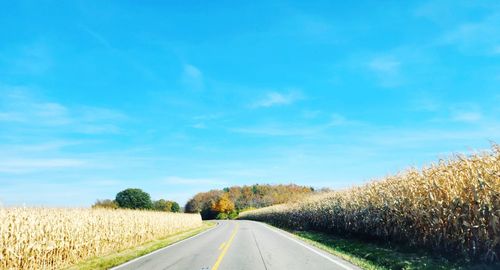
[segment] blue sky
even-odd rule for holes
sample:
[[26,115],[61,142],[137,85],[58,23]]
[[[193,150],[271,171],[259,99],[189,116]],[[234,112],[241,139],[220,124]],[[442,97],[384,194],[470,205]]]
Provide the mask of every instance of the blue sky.
[[129,187],[139,187],[150,193],[154,199],[165,198],[184,202],[196,192],[233,185],[260,183],[294,183],[319,187],[343,188],[362,183],[413,166],[420,166],[455,153],[487,149],[492,141],[500,142],[500,5],[497,1],[362,1],[355,4],[343,1],[178,1],[3,1],[0,10],[0,201],[3,205],[89,206],[98,198],[113,198],[119,190]]

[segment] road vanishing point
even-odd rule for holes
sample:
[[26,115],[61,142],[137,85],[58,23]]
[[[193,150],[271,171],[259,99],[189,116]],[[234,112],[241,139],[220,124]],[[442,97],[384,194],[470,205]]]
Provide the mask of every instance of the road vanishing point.
[[361,268],[314,247],[298,239],[286,232],[262,223],[253,221],[238,221],[217,221],[217,226],[197,235],[148,254],[113,268],[117,270],[164,270],[168,269],[191,270],[314,270],[319,269],[352,270]]

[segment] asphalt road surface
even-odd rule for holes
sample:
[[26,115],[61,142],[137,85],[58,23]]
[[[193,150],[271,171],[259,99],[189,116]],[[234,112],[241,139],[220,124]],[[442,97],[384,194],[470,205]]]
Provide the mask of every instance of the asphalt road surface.
[[258,222],[250,221],[218,221],[218,225],[214,228],[187,239],[113,268],[119,270],[158,270],[169,269],[192,270],[307,270],[325,269],[346,270],[359,268],[339,258],[324,252],[295,238],[288,233]]

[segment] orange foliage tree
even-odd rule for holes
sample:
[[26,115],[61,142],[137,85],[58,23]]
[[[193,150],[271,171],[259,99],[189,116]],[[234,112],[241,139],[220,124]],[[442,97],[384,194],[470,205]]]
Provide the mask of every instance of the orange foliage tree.
[[214,211],[220,213],[229,213],[235,210],[235,206],[233,202],[230,200],[229,195],[228,193],[224,193],[216,202],[212,204],[212,211]]
[[203,219],[211,219],[216,218],[218,214],[223,213],[225,214],[234,213],[250,208],[259,208],[267,206],[301,200],[304,196],[308,196],[314,193],[314,189],[310,187],[296,185],[292,184],[286,185],[271,185],[267,184],[263,185],[256,184],[249,186],[234,186],[225,188],[222,190],[211,190],[207,192],[202,192],[197,194],[186,203],[185,207],[185,211],[189,213],[201,213]]

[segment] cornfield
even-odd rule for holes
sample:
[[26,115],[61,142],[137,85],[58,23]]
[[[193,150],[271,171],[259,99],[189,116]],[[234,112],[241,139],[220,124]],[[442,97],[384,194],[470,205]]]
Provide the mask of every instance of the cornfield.
[[442,160],[420,170],[413,169],[361,186],[325,194],[298,203],[278,205],[242,213],[240,218],[264,221],[282,227],[298,230],[315,230],[341,234],[353,235],[369,239],[400,242],[471,260],[492,261],[499,261],[500,247],[500,146],[492,145],[492,150],[467,156],[457,155],[448,160]]
[[201,218],[199,214],[178,214],[161,212],[128,210],[86,209],[21,208],[5,208],[0,210],[0,269],[59,269],[92,257],[104,255],[139,245],[143,243],[202,225]]

